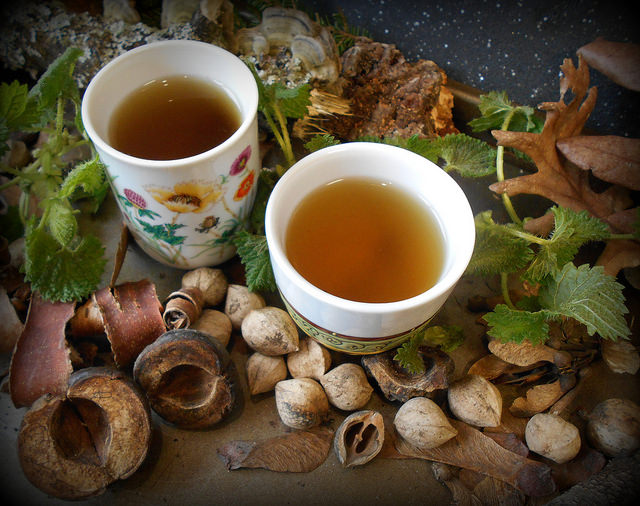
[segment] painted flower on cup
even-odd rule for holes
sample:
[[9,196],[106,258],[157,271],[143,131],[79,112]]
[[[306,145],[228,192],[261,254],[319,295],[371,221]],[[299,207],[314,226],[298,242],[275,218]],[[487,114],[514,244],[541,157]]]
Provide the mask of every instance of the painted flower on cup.
[[204,211],[212,204],[216,202],[220,198],[222,191],[219,185],[213,183],[191,182],[182,182],[176,184],[170,189],[159,187],[149,187],[147,189],[155,200],[173,212],[182,213],[199,213]]
[[124,195],[117,194],[117,196],[121,203],[125,208],[129,208],[136,211],[139,217],[146,217],[154,219],[160,216],[159,214],[147,208],[147,203],[143,196],[128,187],[123,190]]
[[249,144],[240,154],[235,160],[232,165],[230,170],[229,175],[233,176],[242,173],[246,167],[251,155],[252,150]]
[[242,181],[239,186],[233,198],[235,202],[243,199],[247,195],[251,189],[254,183],[255,177],[255,172],[251,171]]

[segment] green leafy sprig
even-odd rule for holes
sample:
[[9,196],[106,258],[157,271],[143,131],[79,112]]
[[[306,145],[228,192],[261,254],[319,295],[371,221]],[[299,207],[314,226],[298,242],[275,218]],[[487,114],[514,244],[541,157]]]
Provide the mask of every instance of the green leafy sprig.
[[[33,151],[33,161],[21,169],[2,165],[1,171],[13,176],[10,181],[0,186],[0,190],[16,184],[22,189],[17,213],[24,228],[25,242],[25,263],[23,267],[26,279],[45,299],[66,301],[82,299],[94,290],[100,281],[106,261],[103,256],[104,248],[98,239],[90,235],[81,236],[78,227],[76,202],[81,199],[89,204],[90,211],[95,212],[109,190],[102,165],[84,131],[80,114],[80,93],[72,74],[77,60],[84,53],[76,48],[70,48],[54,61],[31,89],[17,81],[0,85],[0,151],[7,151],[10,132],[40,132],[46,141]],[[93,154],[92,159],[85,161],[70,169],[63,156],[81,146],[89,146]],[[70,121],[65,118],[68,106],[73,107],[73,117]]]

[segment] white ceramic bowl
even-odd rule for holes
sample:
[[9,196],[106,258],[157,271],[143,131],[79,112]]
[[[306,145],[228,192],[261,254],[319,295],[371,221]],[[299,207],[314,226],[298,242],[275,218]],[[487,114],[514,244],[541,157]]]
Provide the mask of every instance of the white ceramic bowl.
[[[287,171],[277,183],[268,202],[265,221],[267,239],[276,283],[289,312],[304,332],[330,348],[354,354],[378,353],[399,345],[425,326],[444,303],[468,265],[475,243],[474,215],[464,193],[456,182],[438,166],[425,158],[402,148],[377,143],[353,142],[322,149],[303,158]],[[434,215],[441,229],[444,241],[444,264],[440,277],[432,288],[412,298],[388,303],[368,303],[352,301],[337,297],[314,286],[296,271],[287,258],[285,250],[285,237],[289,219],[296,206],[313,190],[335,180],[349,177],[367,177],[389,182],[421,199]]]

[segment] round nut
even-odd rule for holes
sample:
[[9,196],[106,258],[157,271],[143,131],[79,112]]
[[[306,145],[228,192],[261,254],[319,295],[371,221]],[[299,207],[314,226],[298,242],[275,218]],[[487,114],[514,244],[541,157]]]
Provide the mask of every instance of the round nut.
[[360,409],[366,405],[370,398],[373,390],[367,379],[366,374],[363,368],[357,364],[351,363],[343,363],[323,375],[320,381],[331,404],[339,409],[350,411]]
[[448,400],[451,411],[456,418],[471,425],[482,427],[495,427],[500,425],[502,410],[502,396],[495,385],[480,375],[468,374],[452,384],[448,390]]
[[229,343],[232,331],[232,325],[228,316],[223,312],[212,309],[204,309],[201,315],[191,327],[192,329],[200,331],[210,335],[216,339],[222,346],[226,347]]
[[260,309],[255,309],[248,313],[244,319],[241,326],[242,337],[253,350],[270,356],[287,354],[298,350],[299,340],[297,328],[293,320],[287,312],[277,307],[265,307]]
[[196,287],[202,292],[203,298],[204,307],[212,307],[217,305],[223,301],[228,287],[228,282],[222,270],[208,267],[201,267],[184,274],[182,280],[182,287]]
[[575,457],[579,452],[581,445],[581,440],[577,427],[559,416],[545,413],[540,413],[533,416],[528,422],[525,429],[525,435],[526,443],[530,450],[554,461],[561,464],[567,462]]
[[269,356],[256,352],[248,358],[246,366],[248,383],[251,395],[255,395],[273,390],[276,384],[287,378],[287,368],[283,356]]
[[328,350],[313,339],[304,336],[299,342],[299,347],[298,351],[292,352],[287,355],[287,366],[291,376],[295,378],[302,377],[309,377],[321,381],[322,377],[329,368],[331,364],[331,356]]
[[599,403],[588,417],[587,436],[592,444],[606,455],[611,457],[632,455],[640,446],[640,407],[631,400],[612,398]]
[[266,304],[264,299],[260,294],[249,291],[247,287],[242,285],[230,284],[227,290],[227,294],[224,311],[230,319],[232,324],[233,329],[239,330],[243,320],[249,312],[255,309],[264,308]]
[[329,407],[327,398],[322,388],[318,382],[309,378],[293,378],[295,379],[283,380],[276,384],[275,391],[276,406],[280,417],[284,424],[295,429],[307,429],[318,425],[327,417]]
[[394,419],[394,426],[399,435],[412,445],[420,449],[429,449],[436,448],[457,435],[457,430],[452,426],[444,413],[436,403],[426,397],[414,397],[403,404],[398,410]]

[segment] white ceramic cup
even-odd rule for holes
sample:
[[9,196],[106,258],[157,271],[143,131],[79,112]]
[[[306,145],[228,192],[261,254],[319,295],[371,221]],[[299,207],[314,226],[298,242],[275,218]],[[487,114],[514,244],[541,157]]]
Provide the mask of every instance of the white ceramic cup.
[[[444,303],[468,265],[475,244],[475,231],[473,214],[467,198],[457,183],[438,166],[423,157],[404,149],[377,143],[353,142],[322,149],[303,158],[287,171],[275,186],[268,202],[265,221],[267,241],[276,282],[288,311],[301,329],[310,336],[332,349],[354,354],[376,353],[396,347],[425,326]],[[386,303],[366,303],[347,300],[328,293],[311,284],[295,270],[285,254],[285,238],[289,220],[298,204],[312,191],[333,181],[352,177],[364,177],[389,182],[421,200],[435,216],[444,240],[444,265],[439,278],[434,286],[421,294],[404,300]]]
[[[245,222],[254,202],[259,166],[259,153],[257,120],[258,90],[253,76],[247,66],[233,54],[219,47],[199,41],[171,40],[151,43],[126,52],[105,65],[94,77],[86,89],[82,102],[82,117],[85,128],[107,170],[111,186],[128,227],[139,246],[154,259],[171,266],[188,269],[222,263],[236,253],[230,238],[233,232]],[[122,153],[111,146],[108,135],[111,115],[122,100],[132,92],[150,81],[177,75],[185,75],[213,83],[226,91],[238,108],[241,118],[241,125],[224,143],[197,155],[175,160],[146,160]]]

